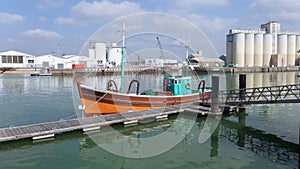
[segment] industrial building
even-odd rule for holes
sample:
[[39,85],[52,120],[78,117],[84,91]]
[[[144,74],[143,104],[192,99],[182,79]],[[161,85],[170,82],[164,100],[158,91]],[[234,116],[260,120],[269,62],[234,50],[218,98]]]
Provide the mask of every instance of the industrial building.
[[197,51],[197,53],[191,54],[189,56],[189,63],[194,66],[193,67],[197,69],[197,67],[202,68],[207,68],[211,67],[209,68],[223,67],[224,65],[224,61],[218,58],[211,58],[203,57],[202,55],[202,51]]
[[118,44],[114,43],[110,45],[112,46],[109,46],[104,43],[98,42],[94,42],[96,43],[91,43],[90,46],[88,56],[89,54],[88,60],[86,60],[86,66],[89,67],[117,67],[121,65],[122,52],[122,48],[116,45]]
[[295,32],[282,32],[280,23],[276,21],[272,21],[265,24],[262,24],[260,30],[239,30],[233,29],[228,32],[230,33],[226,35],[226,53],[227,57],[226,64],[229,65],[233,65],[236,67],[279,67],[294,66],[299,64],[300,40],[300,34]]
[[39,56],[35,56],[21,52],[12,50],[8,50],[10,51],[1,52],[0,55],[0,68],[42,68],[63,69],[72,69],[72,65],[75,64],[81,64],[83,60],[84,61],[89,59],[88,58],[84,56],[71,55],[67,55],[60,57],[51,54]]
[[32,60],[34,59],[34,56],[32,55],[17,51],[11,50],[3,52],[0,53],[0,68],[13,68],[26,67],[28,63],[30,65]]
[[84,56],[68,55],[60,57],[59,57],[52,55],[43,55],[41,56],[35,57],[32,62],[32,66],[30,67],[38,68],[42,68],[61,69],[72,69],[72,65],[75,64],[79,64],[81,63],[80,60],[84,60],[88,58]]

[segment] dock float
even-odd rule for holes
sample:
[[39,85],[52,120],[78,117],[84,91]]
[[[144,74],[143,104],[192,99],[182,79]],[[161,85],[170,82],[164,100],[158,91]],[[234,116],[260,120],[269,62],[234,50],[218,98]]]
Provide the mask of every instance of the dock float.
[[56,134],[78,130],[82,130],[84,132],[99,130],[101,126],[107,126],[115,124],[123,123],[124,125],[128,125],[137,124],[141,120],[149,118],[153,118],[157,120],[162,119],[168,118],[168,115],[179,113],[185,111],[185,109],[191,109],[196,107],[198,111],[199,109],[203,110],[198,112],[201,114],[205,113],[205,114],[209,113],[209,109],[201,106],[195,106],[195,104],[191,104],[187,105],[176,105],[168,107],[162,108],[158,108],[142,111],[129,112],[99,116],[65,120],[28,125],[12,127],[4,128],[0,128],[0,142],[4,142],[22,139],[28,138],[32,138],[33,141],[43,139],[54,138]]

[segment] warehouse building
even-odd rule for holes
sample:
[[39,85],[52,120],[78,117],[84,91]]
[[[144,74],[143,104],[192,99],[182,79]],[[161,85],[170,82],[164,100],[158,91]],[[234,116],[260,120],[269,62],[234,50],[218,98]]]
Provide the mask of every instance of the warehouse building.
[[0,52],[0,68],[42,68],[63,69],[72,69],[72,65],[75,64],[79,64],[86,63],[86,59],[87,61],[89,59],[85,56],[71,55],[65,55],[61,57],[56,56],[51,54],[39,56],[35,56],[21,52],[12,50],[8,50],[10,51]]
[[234,65],[237,67],[280,67],[293,66],[297,65],[299,60],[300,38],[300,34],[293,32],[281,32],[281,27],[280,23],[276,21],[272,21],[265,24],[262,24],[260,30],[239,30],[233,29],[228,32],[230,33],[226,35],[226,45],[227,65]]
[[17,51],[13,50],[8,50],[10,51],[1,52],[0,55],[0,68],[15,68],[26,67],[28,63],[30,66],[32,60],[34,59],[34,56],[32,55]]

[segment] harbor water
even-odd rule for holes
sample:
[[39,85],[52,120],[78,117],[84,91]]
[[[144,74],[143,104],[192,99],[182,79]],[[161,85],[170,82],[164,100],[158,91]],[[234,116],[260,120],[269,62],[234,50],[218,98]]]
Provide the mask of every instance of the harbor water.
[[[125,156],[113,154],[98,146],[89,135],[84,134],[80,131],[73,132],[56,135],[55,139],[41,142],[34,142],[30,139],[26,139],[12,142],[0,143],[0,168],[6,169],[25,168],[78,168],[82,169],[91,168],[118,168],[122,169],[149,168],[178,168],[182,169],[217,168],[299,168],[299,145],[300,104],[249,105],[244,112],[233,112],[229,114],[223,115],[211,137],[203,143],[199,143],[199,136],[207,117],[198,117],[188,134],[173,148],[159,155],[146,158],[129,158]],[[69,76],[37,77],[33,77],[26,75],[0,75],[0,128],[9,127],[76,118],[75,107],[73,101],[73,77]],[[172,115],[168,120],[157,122],[153,121],[126,128],[122,125],[114,125],[113,129],[126,136],[131,136],[135,138],[149,138],[165,131],[173,124],[177,117]],[[247,87],[269,86],[300,83],[297,72],[275,72],[270,73],[247,73]],[[238,88],[238,74],[226,74],[226,85],[220,83],[228,89]],[[104,142],[109,142],[116,139],[106,127],[102,127],[99,133]],[[97,82],[109,79],[109,77],[98,76],[88,80]]]

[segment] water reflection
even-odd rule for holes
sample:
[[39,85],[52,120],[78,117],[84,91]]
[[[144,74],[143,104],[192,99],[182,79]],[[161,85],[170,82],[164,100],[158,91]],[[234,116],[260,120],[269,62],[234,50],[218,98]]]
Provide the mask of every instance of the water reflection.
[[[247,88],[260,87],[269,86],[284,85],[293,84],[297,84],[299,83],[299,79],[297,76],[297,72],[271,72],[269,73],[246,73],[246,82]],[[239,85],[239,74],[226,74],[227,89],[238,89]]]
[[299,158],[299,151],[300,153],[299,145],[282,139],[275,135],[266,133],[263,131],[247,126],[246,125],[246,119],[247,115],[245,113],[241,113],[236,115],[237,120],[233,120],[230,118],[224,117],[222,121],[221,129],[220,135],[221,135],[241,148],[249,150],[264,158],[268,158],[272,161],[277,161],[282,164],[292,164],[296,169]]

